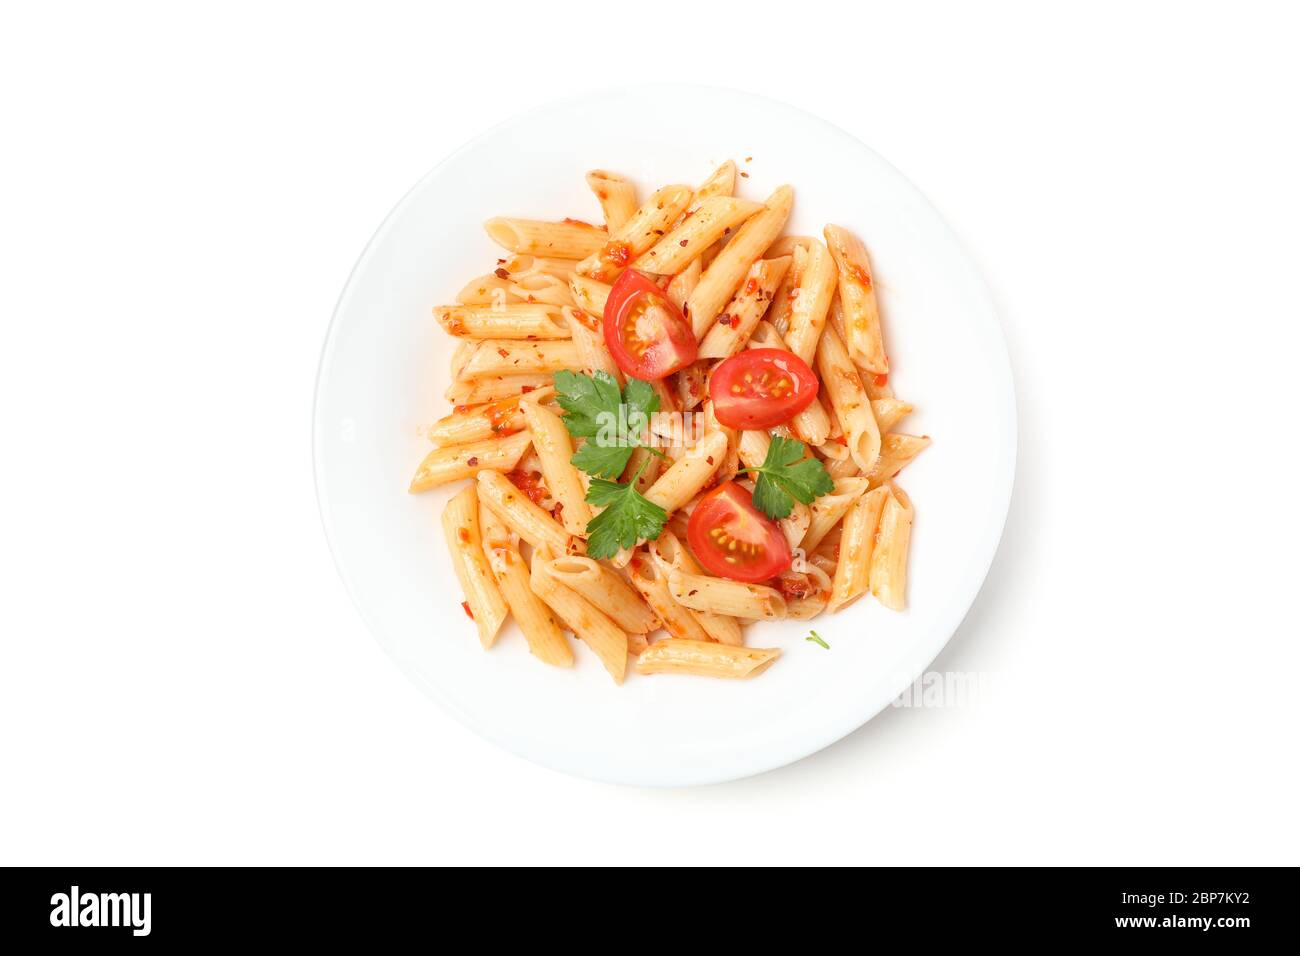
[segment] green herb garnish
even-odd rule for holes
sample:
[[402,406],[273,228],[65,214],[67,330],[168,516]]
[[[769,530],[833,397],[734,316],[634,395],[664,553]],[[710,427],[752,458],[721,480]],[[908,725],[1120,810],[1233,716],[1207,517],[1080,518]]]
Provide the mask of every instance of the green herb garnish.
[[828,650],[830,649],[830,645],[824,641],[820,635],[813,629],[805,639],[806,641],[813,642]]
[[834,483],[821,462],[813,456],[806,457],[806,446],[798,440],[774,436],[763,464],[755,469],[748,469],[758,475],[753,497],[754,506],[773,519],[785,518],[790,514],[795,499],[805,504],[811,504],[818,496],[830,493],[834,488]]
[[612,558],[620,549],[633,547],[640,540],[654,540],[661,534],[667,515],[664,509],[645,498],[636,490],[636,481],[651,459],[645,458],[626,484],[595,478],[591,481],[585,500],[590,504],[602,506],[603,510],[588,522],[587,555],[593,558]]
[[621,393],[616,379],[604,371],[596,371],[593,376],[560,370],[554,377],[558,402],[565,413],[562,419],[571,435],[588,439],[571,459],[571,463],[589,475],[611,479],[616,478],[623,472],[634,449],[643,445],[642,438],[648,427],[650,417],[659,407],[659,397],[650,384],[631,378]]
[[554,375],[558,401],[565,414],[562,418],[570,435],[587,439],[571,458],[572,464],[592,477],[585,500],[604,509],[587,523],[587,554],[594,558],[608,558],[642,540],[658,539],[667,517],[665,510],[648,500],[636,488],[636,482],[650,460],[647,456],[626,484],[615,481],[625,470],[633,451],[640,446],[661,457],[663,453],[642,441],[648,430],[649,418],[659,407],[659,397],[650,384],[632,377],[621,391],[614,377],[600,370],[590,376],[561,370]]

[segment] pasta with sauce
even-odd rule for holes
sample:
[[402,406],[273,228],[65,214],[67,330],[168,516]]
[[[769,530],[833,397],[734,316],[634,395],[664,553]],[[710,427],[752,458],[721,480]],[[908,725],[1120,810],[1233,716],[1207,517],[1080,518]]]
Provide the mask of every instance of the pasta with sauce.
[[430,445],[409,486],[413,494],[468,479],[442,511],[443,534],[474,631],[485,650],[498,646],[503,622],[513,617],[535,657],[557,667],[573,663],[573,643],[596,657],[617,684],[630,673],[749,678],[774,666],[782,648],[756,646],[748,631],[770,620],[807,620],[867,597],[894,611],[904,611],[915,508],[896,478],[932,441],[898,429],[914,406],[894,396],[872,263],[863,237],[841,225],[827,224],[819,235],[784,235],[795,200],[794,188],[783,184],[762,198],[736,196],[738,166],[729,160],[693,185],[672,183],[645,194],[618,172],[591,170],[585,177],[605,223],[497,217],[485,221],[486,235],[505,251],[493,267],[466,282],[452,304],[433,306],[432,317],[453,340],[451,410],[421,430]]

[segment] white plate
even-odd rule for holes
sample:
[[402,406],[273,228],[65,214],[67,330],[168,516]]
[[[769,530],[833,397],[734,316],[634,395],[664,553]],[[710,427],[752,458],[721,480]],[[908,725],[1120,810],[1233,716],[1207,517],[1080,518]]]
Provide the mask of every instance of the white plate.
[[[979,275],[935,210],[897,171],[845,132],[786,105],[728,90],[652,87],[584,96],[531,112],[483,134],[442,162],[400,201],[363,252],[343,292],[326,339],[317,386],[314,441],[317,488],[324,522],[342,578],[371,630],[401,668],[427,693],[480,734],[527,759],[580,776],[636,785],[690,785],[738,778],[790,763],[843,737],[878,713],[933,661],[969,608],[993,558],[1009,504],[1016,446],[1015,402],[1008,360],[993,308]],[[438,520],[448,490],[409,496],[405,486],[428,447],[416,430],[450,410],[444,399],[451,342],[430,317],[431,305],[449,302],[467,280],[490,270],[501,253],[480,227],[492,215],[601,220],[583,174],[594,167],[615,170],[636,181],[643,197],[663,183],[700,181],[728,157],[747,173],[738,192],[758,200],[782,183],[794,184],[797,199],[787,233],[819,235],[825,222],[839,223],[862,235],[872,254],[897,394],[918,406],[904,428],[935,442],[900,478],[916,505],[907,612],[894,614],[868,599],[812,624],[832,647],[828,651],[804,640],[809,622],[756,623],[747,630],[750,645],[783,647],[782,658],[757,680],[738,682],[630,673],[624,687],[615,687],[592,654],[579,643],[572,671],[544,666],[531,657],[512,623],[490,653],[481,650],[449,565]]]

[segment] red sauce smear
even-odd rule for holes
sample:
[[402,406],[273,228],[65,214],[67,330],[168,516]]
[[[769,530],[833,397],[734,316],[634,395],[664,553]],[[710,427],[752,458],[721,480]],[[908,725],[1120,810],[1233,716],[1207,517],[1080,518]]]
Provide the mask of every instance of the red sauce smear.
[[542,479],[541,473],[536,471],[527,471],[517,468],[506,474],[507,479],[529,498],[534,504],[539,504],[548,497],[549,493]]

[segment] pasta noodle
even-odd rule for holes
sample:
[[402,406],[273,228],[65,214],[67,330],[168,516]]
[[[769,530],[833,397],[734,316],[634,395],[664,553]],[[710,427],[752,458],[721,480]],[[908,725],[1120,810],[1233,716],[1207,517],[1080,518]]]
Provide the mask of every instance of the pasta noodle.
[[509,610],[483,553],[478,499],[472,483],[465,487],[446,504],[441,521],[456,577],[466,598],[465,606],[478,631],[480,642],[485,649],[492,647]]
[[910,498],[897,486],[891,483],[875,491],[885,491],[887,495],[880,518],[875,549],[872,555],[869,575],[871,592],[886,608],[901,611],[906,605],[907,561],[914,512]]
[[560,582],[550,571],[551,563],[543,558],[540,550],[534,553],[530,585],[534,593],[582,640],[594,651],[617,685],[623,683],[626,673],[628,650],[628,635],[604,613],[577,593]]
[[686,674],[726,678],[742,679],[756,676],[772,664],[780,654],[780,649],[738,647],[703,641],[672,638],[655,642],[640,655],[635,669],[641,674]]
[[620,230],[637,209],[634,186],[631,182],[619,175],[601,170],[594,170],[587,174],[586,181],[599,200],[605,217],[607,230],[612,234]]
[[769,246],[786,222],[793,204],[793,189],[789,186],[781,186],[765,202],[766,208],[746,221],[707,268],[687,301],[686,312],[699,339],[713,323],[724,304],[728,302],[751,266]]
[[548,256],[566,259],[582,259],[600,250],[609,238],[605,230],[578,221],[548,222],[524,219],[499,217],[488,220],[483,226],[492,240],[513,253]]
[[844,312],[844,336],[846,345],[853,361],[872,374],[888,374],[889,364],[884,348],[874,285],[866,249],[860,239],[840,226],[828,225],[825,229],[825,237],[839,271],[838,289]]

